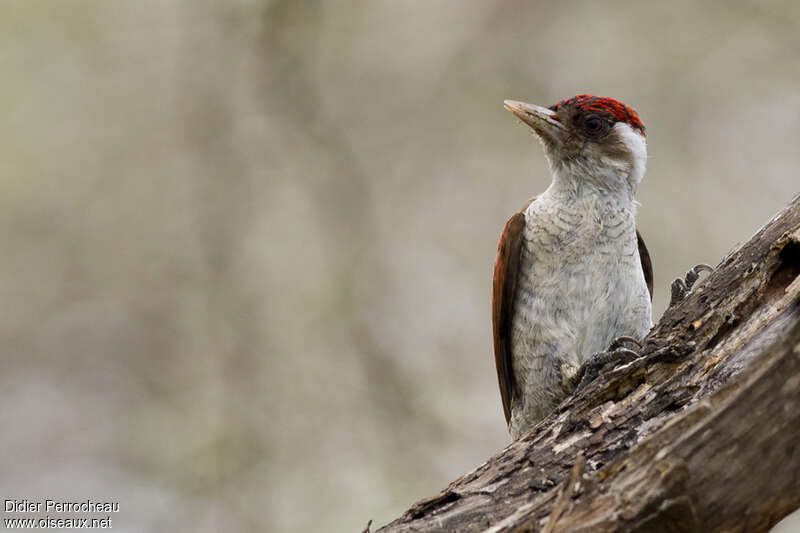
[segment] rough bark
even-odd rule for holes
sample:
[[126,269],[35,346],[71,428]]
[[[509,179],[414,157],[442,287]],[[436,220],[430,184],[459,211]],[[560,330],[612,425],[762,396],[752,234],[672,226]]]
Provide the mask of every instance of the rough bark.
[[701,280],[687,298],[667,311],[645,340],[641,359],[607,372],[565,402],[530,433],[436,495],[416,503],[399,518],[378,531],[382,533],[413,531],[676,532],[764,532],[800,505],[800,195],[745,244],[727,255],[707,278]]

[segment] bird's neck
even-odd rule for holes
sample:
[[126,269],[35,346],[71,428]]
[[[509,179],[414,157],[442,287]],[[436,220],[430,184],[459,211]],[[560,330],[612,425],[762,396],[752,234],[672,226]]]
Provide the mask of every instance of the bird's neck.
[[[635,227],[636,205],[632,194],[625,190],[613,190],[574,180],[554,179],[550,187],[529,206],[526,215],[529,235],[536,235],[537,244],[559,255],[565,243],[569,242],[574,250],[582,250],[585,255],[594,250],[611,251],[612,255],[622,254],[627,255],[633,254],[636,244]],[[582,264],[582,260],[576,259],[577,263]]]
[[592,203],[599,202],[613,208],[624,209],[635,213],[636,204],[634,199],[635,189],[630,183],[626,169],[609,167],[589,167],[574,162],[561,164],[553,169],[552,183],[545,193],[555,202],[571,204],[588,202]]

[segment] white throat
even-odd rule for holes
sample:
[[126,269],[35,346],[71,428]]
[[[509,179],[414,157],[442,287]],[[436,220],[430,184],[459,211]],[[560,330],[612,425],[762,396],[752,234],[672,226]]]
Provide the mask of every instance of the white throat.
[[633,205],[635,193],[645,173],[647,154],[645,137],[625,123],[617,123],[614,127],[616,134],[624,144],[631,156],[628,161],[613,159],[599,151],[585,153],[578,157],[561,159],[557,161],[550,161],[553,174],[553,182],[548,190],[550,195],[567,199],[576,200],[586,197],[604,197],[621,206]]

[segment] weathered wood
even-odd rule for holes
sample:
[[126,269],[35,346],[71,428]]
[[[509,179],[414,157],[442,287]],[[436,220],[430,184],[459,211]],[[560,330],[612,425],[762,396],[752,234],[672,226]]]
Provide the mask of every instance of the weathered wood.
[[646,339],[640,360],[608,371],[565,402],[531,432],[471,472],[454,481],[438,495],[418,502],[399,518],[378,531],[384,533],[409,531],[688,532],[764,532],[800,504],[800,195],[744,245],[728,255],[686,299],[668,310]]

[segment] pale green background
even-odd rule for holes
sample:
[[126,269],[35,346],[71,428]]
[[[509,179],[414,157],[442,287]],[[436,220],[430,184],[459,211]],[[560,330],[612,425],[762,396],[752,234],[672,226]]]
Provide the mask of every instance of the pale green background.
[[121,501],[116,531],[360,531],[370,517],[382,525],[419,498],[433,494],[507,444],[490,347],[489,291],[496,240],[506,218],[549,183],[545,160],[532,135],[501,107],[505,97],[547,105],[582,91],[617,97],[638,110],[648,128],[649,170],[639,190],[639,223],[655,262],[657,317],[665,306],[669,281],[697,262],[717,263],[731,247],[746,239],[800,190],[800,2],[724,2],[330,1],[15,1],[0,3],[0,298],[0,417],[0,492],[4,498],[71,497]]

